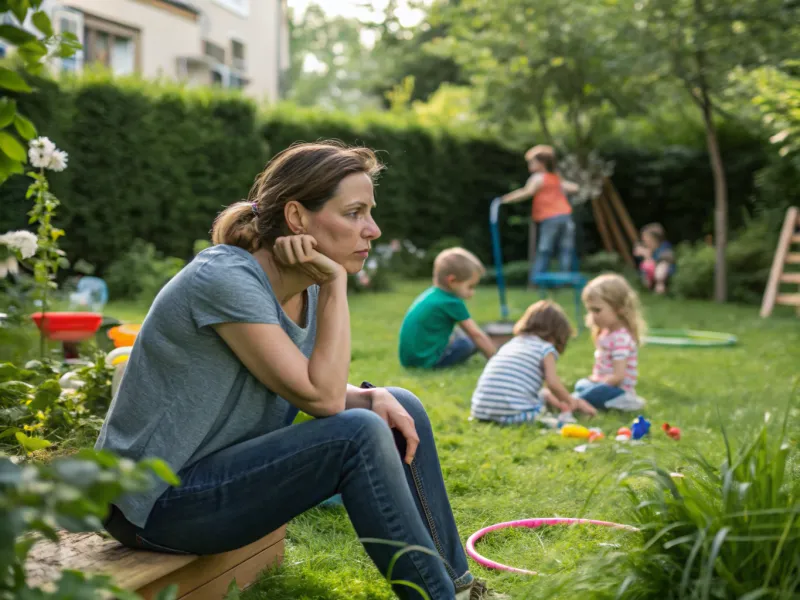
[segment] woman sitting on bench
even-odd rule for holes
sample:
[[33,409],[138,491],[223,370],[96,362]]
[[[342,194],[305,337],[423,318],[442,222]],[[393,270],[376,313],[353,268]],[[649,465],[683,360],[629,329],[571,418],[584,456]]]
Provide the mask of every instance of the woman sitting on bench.
[[[350,317],[347,298],[347,275],[361,271],[373,241],[382,233],[373,219],[373,179],[381,168],[371,150],[325,143],[295,145],[276,156],[254,183],[249,201],[232,204],[217,217],[211,234],[215,245],[203,251],[161,290],[144,321],[96,445],[133,459],[161,457],[177,472],[183,483],[173,488],[162,482],[149,493],[130,495],[118,501],[104,527],[125,546],[165,552],[215,554],[246,546],[339,492],[358,536],[422,546],[436,553],[408,552],[396,564],[392,578],[415,583],[434,600],[484,598],[485,587],[470,575],[444,484],[430,423],[421,402],[408,390],[347,384],[351,350]],[[367,542],[366,551],[384,575],[397,547]],[[402,598],[419,598],[409,586],[394,587]],[[292,425],[299,410],[319,418]]]

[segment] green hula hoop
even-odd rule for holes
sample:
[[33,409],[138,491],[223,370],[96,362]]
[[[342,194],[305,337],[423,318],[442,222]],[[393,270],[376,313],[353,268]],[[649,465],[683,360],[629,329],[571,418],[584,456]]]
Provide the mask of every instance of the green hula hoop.
[[671,330],[673,329],[651,329],[644,338],[645,345],[657,345],[675,347],[725,347],[737,345],[738,340],[736,336],[731,334],[709,331],[702,331],[683,329]]

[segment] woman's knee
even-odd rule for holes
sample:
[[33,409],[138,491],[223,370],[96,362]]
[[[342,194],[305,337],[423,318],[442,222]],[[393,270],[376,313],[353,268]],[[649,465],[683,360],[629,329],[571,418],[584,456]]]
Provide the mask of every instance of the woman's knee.
[[415,394],[403,388],[389,387],[388,390],[406,410],[414,420],[417,426],[424,425],[429,423],[428,415],[422,403]]

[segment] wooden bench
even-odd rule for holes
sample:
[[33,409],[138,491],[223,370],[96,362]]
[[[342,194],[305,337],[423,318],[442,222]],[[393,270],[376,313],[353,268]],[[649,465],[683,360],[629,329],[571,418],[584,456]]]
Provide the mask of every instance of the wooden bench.
[[60,544],[43,541],[33,547],[26,566],[29,585],[40,587],[58,579],[60,570],[73,569],[86,572],[111,575],[118,586],[138,593],[146,599],[151,599],[162,589],[172,584],[179,584],[178,597],[184,600],[219,600],[224,597],[231,582],[235,579],[239,588],[244,589],[254,582],[262,570],[279,565],[283,558],[285,531],[284,526],[248,546],[221,554],[204,556],[163,554],[129,549],[112,539],[96,533],[60,533]]

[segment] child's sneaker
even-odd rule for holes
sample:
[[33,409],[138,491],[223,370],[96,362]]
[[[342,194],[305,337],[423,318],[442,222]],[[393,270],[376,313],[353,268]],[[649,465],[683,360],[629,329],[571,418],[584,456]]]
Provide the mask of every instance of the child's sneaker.
[[571,411],[566,411],[559,414],[558,420],[559,424],[563,425],[564,424],[568,424],[577,423],[577,419],[574,416]]

